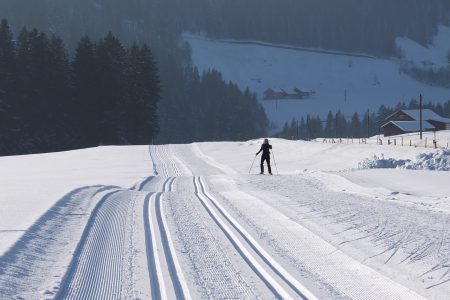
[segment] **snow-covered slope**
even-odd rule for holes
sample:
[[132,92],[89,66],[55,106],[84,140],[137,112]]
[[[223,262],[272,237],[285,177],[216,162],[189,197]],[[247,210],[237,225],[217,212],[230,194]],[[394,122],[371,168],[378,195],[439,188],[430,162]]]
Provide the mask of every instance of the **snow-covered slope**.
[[108,298],[173,299],[270,299],[274,298],[295,299],[445,299],[450,289],[449,267],[450,243],[448,232],[450,216],[450,202],[448,187],[450,172],[394,169],[358,170],[358,163],[369,157],[382,154],[397,159],[413,159],[420,153],[437,151],[423,148],[387,145],[291,141],[273,139],[272,165],[275,176],[254,175],[259,172],[259,157],[254,157],[260,146],[260,141],[126,147],[107,147],[51,154],[0,158],[0,221],[0,243],[3,249],[0,258],[0,298],[47,299],[104,299]]
[[[248,88],[257,94],[260,101],[264,106],[270,119],[281,125],[295,117],[298,118],[307,114],[326,116],[329,110],[337,111],[339,109],[349,116],[356,111],[363,113],[369,109],[378,109],[381,104],[394,105],[401,101],[409,102],[413,98],[418,99],[420,92],[424,95],[426,101],[441,102],[450,100],[450,89],[428,86],[415,80],[399,71],[400,67],[400,61],[375,58],[366,55],[290,47],[285,45],[277,45],[254,42],[242,42],[226,40],[213,40],[195,35],[185,34],[184,38],[192,46],[192,57],[194,65],[201,71],[214,68],[222,72],[224,79],[235,82],[243,89]],[[300,100],[263,101],[263,92],[269,88],[278,91],[283,90],[290,92],[295,88],[305,91],[313,91],[317,92],[310,99]],[[409,49],[407,44],[403,42],[403,48]]]
[[438,34],[434,38],[431,46],[425,47],[405,37],[397,38],[397,45],[402,52],[403,58],[405,60],[413,63],[419,67],[425,67],[427,68],[432,67],[436,69],[443,67],[447,67],[449,65],[450,45],[450,27],[440,25],[438,30]]

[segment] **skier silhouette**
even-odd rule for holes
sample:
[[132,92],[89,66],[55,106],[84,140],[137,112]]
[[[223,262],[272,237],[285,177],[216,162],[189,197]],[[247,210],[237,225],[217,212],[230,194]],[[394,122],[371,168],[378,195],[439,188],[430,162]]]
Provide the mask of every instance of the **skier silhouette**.
[[272,149],[272,145],[270,145],[268,139],[266,138],[263,143],[260,150],[255,154],[257,155],[261,152],[262,152],[260,168],[261,168],[261,170],[260,174],[264,174],[264,161],[268,162],[267,163],[268,169],[269,174],[272,175],[270,161],[270,149]]

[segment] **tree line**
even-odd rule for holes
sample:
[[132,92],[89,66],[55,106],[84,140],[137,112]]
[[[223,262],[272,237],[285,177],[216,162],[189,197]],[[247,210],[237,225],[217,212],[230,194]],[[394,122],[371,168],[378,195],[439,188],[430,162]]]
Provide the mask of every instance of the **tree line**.
[[[137,42],[150,44],[158,66],[161,85],[158,115],[163,116],[160,120],[160,130],[156,142],[191,142],[197,134],[189,135],[177,121],[190,114],[180,109],[197,110],[194,104],[199,102],[189,88],[193,78],[204,76],[195,74],[188,46],[182,41],[180,34],[187,31],[204,33],[211,37],[261,40],[271,42],[292,44],[301,46],[364,52],[375,55],[386,56],[398,55],[394,40],[398,36],[406,36],[425,45],[431,41],[439,23],[450,24],[450,2],[446,0],[413,0],[409,1],[397,0],[297,0],[277,0],[219,1],[197,0],[184,1],[174,0],[135,0],[123,1],[115,0],[105,1],[83,0],[16,0],[12,1],[0,1],[0,16],[10,19],[14,33],[19,33],[23,26],[36,27],[48,34],[55,34],[63,39],[71,54],[75,51],[81,36],[87,35],[96,40],[102,39],[109,31],[114,32],[126,46]],[[257,127],[265,122],[262,117],[248,127]],[[200,89],[207,89],[207,84],[200,80]],[[210,126],[203,126],[207,131]]]
[[400,70],[413,78],[417,80],[425,83],[429,85],[435,85],[450,88],[450,52],[449,50],[448,59],[448,66],[442,66],[438,68],[434,67],[430,67],[426,65],[418,66],[414,64],[410,63],[403,63]]
[[[341,111],[334,113],[330,111],[325,119],[315,116],[310,116],[302,117],[298,120],[293,118],[291,122],[286,122],[280,132],[275,136],[288,139],[303,139],[307,140],[319,138],[364,138],[374,136],[381,133],[381,127],[384,123],[385,118],[398,110],[405,109],[419,109],[419,105],[418,101],[413,99],[408,104],[401,102],[393,107],[388,107],[382,104],[378,110],[372,112],[368,111],[362,115],[356,112],[349,116],[344,115]],[[436,104],[429,102],[423,104],[423,109],[431,109],[441,116],[450,118],[450,100],[443,104]]]
[[233,83],[224,81],[220,73],[212,70],[200,74],[190,63],[189,48],[185,45],[177,45],[172,41],[163,42],[170,47],[160,53],[158,66],[148,45],[125,47],[117,37],[110,33],[95,43],[87,36],[80,39],[71,56],[67,50],[61,38],[38,31],[23,28],[15,39],[7,21],[3,20],[0,25],[0,155],[21,154],[57,151],[101,145],[145,144],[156,143],[185,143],[197,141],[244,140],[265,136],[267,132],[268,120],[263,108],[256,100],[256,95],[247,90],[242,91]]
[[1,21],[0,28],[0,155],[57,151],[108,144],[149,144],[158,132],[157,106],[159,99],[160,88],[157,68],[150,48],[146,45],[139,46],[135,44],[126,49],[118,39],[110,33],[96,43],[85,37],[81,38],[76,48],[74,58],[70,58],[61,38],[54,35],[49,36],[43,32],[23,28],[15,40],[6,19]]
[[209,141],[240,140],[246,140],[266,136],[269,122],[262,106],[257,102],[256,95],[248,90],[241,91],[236,84],[230,82],[226,83],[219,72],[215,70],[210,70],[200,75],[197,68],[185,68],[184,76],[180,76],[179,91],[173,91],[165,98],[160,110],[161,132],[158,138],[158,143],[183,143]]

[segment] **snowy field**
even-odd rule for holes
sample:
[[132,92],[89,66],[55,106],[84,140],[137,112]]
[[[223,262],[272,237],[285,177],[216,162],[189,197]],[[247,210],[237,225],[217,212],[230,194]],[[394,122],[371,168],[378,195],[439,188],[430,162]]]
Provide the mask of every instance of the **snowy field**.
[[[396,41],[404,56],[404,60],[392,59],[381,59],[358,53],[343,53],[314,49],[296,48],[291,46],[265,43],[253,41],[216,40],[208,39],[198,35],[185,34],[184,38],[191,46],[193,63],[201,72],[213,68],[221,72],[225,80],[234,82],[243,89],[248,88],[257,95],[264,107],[269,118],[280,126],[294,117],[298,119],[307,114],[325,116],[331,110],[335,112],[340,110],[349,118],[356,111],[362,114],[369,109],[373,111],[378,109],[381,104],[394,106],[401,101],[408,103],[413,98],[417,100],[421,92],[426,100],[438,103],[450,100],[450,89],[430,86],[417,81],[400,71],[401,62],[411,62],[420,67],[431,65],[438,67],[445,66],[448,60],[446,55],[450,49],[450,28],[442,26],[431,47],[425,48],[406,38],[400,38]],[[269,88],[278,91],[284,90],[290,93],[295,88],[305,91],[316,91],[315,95],[308,99],[298,100],[263,101],[263,92]]]
[[[358,168],[365,160],[374,156],[415,161],[426,152],[431,159],[440,149],[373,144],[308,142],[273,139],[272,167],[275,176],[259,175],[259,156],[250,168],[261,141],[206,143],[179,145],[123,147],[105,147],[49,154],[0,158],[0,256],[0,299],[99,299],[105,298],[137,299],[258,299],[447,299],[450,292],[450,188],[450,172],[442,171],[376,168]],[[449,154],[440,157],[450,162]]]
[[140,179],[152,172],[151,165],[142,163],[151,160],[148,156],[148,147],[104,147],[102,148],[56,153],[0,158],[0,205],[2,212],[0,219],[0,255],[4,253],[9,244],[6,240],[13,240],[22,235],[24,231],[28,228],[42,215],[54,205],[56,200],[63,198],[63,196],[76,189],[83,187],[99,185],[112,185],[130,187]]

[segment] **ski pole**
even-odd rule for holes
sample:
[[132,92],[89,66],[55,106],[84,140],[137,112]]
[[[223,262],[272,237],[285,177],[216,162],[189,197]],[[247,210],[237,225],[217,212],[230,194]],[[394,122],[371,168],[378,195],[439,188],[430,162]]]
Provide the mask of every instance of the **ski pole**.
[[274,163],[277,173],[278,176],[279,174],[277,167],[276,161],[275,158],[274,152],[272,149],[272,154],[274,162]]
[[249,170],[249,175],[251,172],[251,170],[253,166],[257,156],[256,154]]

